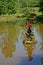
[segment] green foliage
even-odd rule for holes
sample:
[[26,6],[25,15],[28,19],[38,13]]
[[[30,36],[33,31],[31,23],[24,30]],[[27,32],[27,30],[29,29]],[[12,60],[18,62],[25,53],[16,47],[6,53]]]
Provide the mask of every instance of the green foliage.
[[15,8],[15,6],[14,8],[15,4],[13,0],[1,0],[0,3],[0,14],[15,14],[16,13]]
[[37,22],[38,22],[41,23],[39,22],[43,23],[43,15],[38,16],[36,18]]
[[38,11],[41,11],[43,15],[43,0],[40,0],[39,4],[40,10]]
[[20,14],[24,14],[24,16],[29,17],[30,14],[29,7],[31,7],[35,6],[39,4],[39,0],[33,0],[35,1],[31,0],[0,0],[0,15],[3,14],[16,14],[14,13]]

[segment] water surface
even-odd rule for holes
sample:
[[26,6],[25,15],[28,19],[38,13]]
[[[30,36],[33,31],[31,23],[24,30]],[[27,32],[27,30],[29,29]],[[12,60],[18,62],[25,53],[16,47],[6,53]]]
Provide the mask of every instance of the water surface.
[[[37,43],[35,44],[23,44],[23,38],[24,34],[27,29],[27,27],[25,26],[21,26],[14,24],[4,24],[0,23],[0,65],[37,65],[35,64],[39,65],[43,65],[41,61],[41,59],[43,56],[43,24],[39,24],[33,25],[33,30],[35,37],[37,41]],[[33,59],[31,61],[28,59]]]

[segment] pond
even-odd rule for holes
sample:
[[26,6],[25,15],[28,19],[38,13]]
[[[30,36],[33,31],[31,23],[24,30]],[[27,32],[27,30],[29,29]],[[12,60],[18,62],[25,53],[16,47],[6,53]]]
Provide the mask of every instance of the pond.
[[39,65],[43,65],[43,63],[41,59],[43,58],[43,24],[34,24],[33,26],[33,30],[35,37],[37,41],[37,43],[35,44],[23,44],[23,38],[24,34],[26,31],[27,27],[24,25],[25,26],[21,26],[17,24],[6,24],[0,23],[0,65],[37,65],[35,64]]

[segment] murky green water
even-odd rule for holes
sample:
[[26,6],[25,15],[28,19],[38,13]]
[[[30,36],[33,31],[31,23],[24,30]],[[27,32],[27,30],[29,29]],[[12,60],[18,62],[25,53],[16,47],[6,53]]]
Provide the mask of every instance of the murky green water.
[[[33,25],[33,29],[35,37],[37,41],[37,43],[35,44],[25,44],[21,43],[23,42],[23,37],[25,32],[27,28],[26,26],[21,26],[13,24],[4,24],[0,23],[0,65],[37,65],[35,64],[39,65],[43,65],[41,61],[41,59],[43,56],[43,24],[41,24],[37,25],[39,24]],[[30,58],[31,60],[32,61],[29,60]]]

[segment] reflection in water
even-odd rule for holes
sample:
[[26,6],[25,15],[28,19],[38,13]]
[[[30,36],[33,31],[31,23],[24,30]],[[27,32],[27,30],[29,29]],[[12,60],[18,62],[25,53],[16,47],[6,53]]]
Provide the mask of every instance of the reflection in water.
[[[32,43],[28,44],[23,44],[26,50],[29,61],[32,61],[33,57],[34,49],[36,48],[36,44]],[[27,28],[27,27],[24,26],[23,29],[25,27],[24,33]]]
[[39,24],[39,32],[41,35],[43,40],[43,24]]
[[5,24],[1,24],[0,22],[0,35],[3,33],[6,27],[5,28]]
[[41,59],[42,65],[43,63],[43,56]]
[[29,60],[32,61],[33,53],[34,48],[35,50],[36,45],[37,44],[23,44],[26,50]]
[[[40,25],[34,25],[33,27],[33,31],[36,39],[37,41],[37,43],[35,44],[24,44],[24,46],[26,49],[29,59],[31,60],[33,55],[35,56],[38,55],[42,55],[43,51],[43,44],[41,44],[42,40],[43,39],[41,35],[43,35],[42,33],[40,34],[41,31],[39,30],[41,29]],[[40,50],[41,48],[41,52]],[[43,25],[42,24],[42,26],[43,26]],[[39,52],[40,52],[40,53],[39,54]]]
[[[13,52],[14,52],[16,48],[15,43],[16,42],[18,38],[17,39],[18,33],[18,26],[14,25],[6,25],[5,28],[0,30],[0,31],[5,31],[1,34],[3,35],[0,35],[2,38],[1,37],[2,43],[1,41],[2,45],[1,44],[2,48],[2,52],[5,56],[6,57],[12,57],[13,56]],[[4,26],[3,25],[3,27],[4,27]],[[2,28],[2,27],[1,26],[1,28]],[[4,30],[4,29],[5,29],[6,30]]]
[[6,25],[1,23],[0,24],[0,49],[3,45],[3,38],[6,38],[7,33],[6,32]]
[[[7,24],[0,24],[0,65],[24,65],[25,64],[25,65],[34,65],[37,64],[37,65],[43,65],[41,64],[41,60],[40,60],[43,57],[43,54],[40,52],[43,51],[43,41],[41,41],[41,36],[43,40],[43,33],[39,31],[41,31],[41,28],[40,25],[38,26],[39,28],[37,28],[37,26],[35,26],[33,27],[35,29],[35,33],[34,33],[36,37],[37,40],[37,44],[22,44],[22,39],[21,38],[23,38],[23,33],[26,31],[27,27],[25,26],[24,27],[22,26],[22,27],[20,27],[16,25],[9,24],[7,25]],[[9,58],[6,59],[6,57],[9,57]],[[32,62],[30,62],[28,60],[29,59],[30,61],[32,61]],[[18,35],[18,33],[21,33]],[[28,56],[28,59],[27,59],[27,56]],[[16,43],[18,41],[18,43]],[[32,61],[33,58],[33,61]],[[19,32],[19,31],[21,31]],[[3,55],[5,55],[3,56]],[[4,56],[6,56],[4,57]],[[10,58],[10,57],[12,57]],[[42,29],[43,30],[43,29]],[[21,34],[22,33],[22,34]],[[27,54],[26,54],[27,53]],[[40,60],[40,61],[39,60]]]
[[13,52],[15,52],[15,45],[13,44],[8,43],[4,44],[4,47],[2,48],[2,52],[5,56],[6,57],[12,57],[13,56]]
[[40,24],[39,27],[39,31],[42,38],[41,46],[40,50],[43,51],[43,24]]
[[43,44],[41,44],[41,46],[40,50],[42,50],[43,52]]

